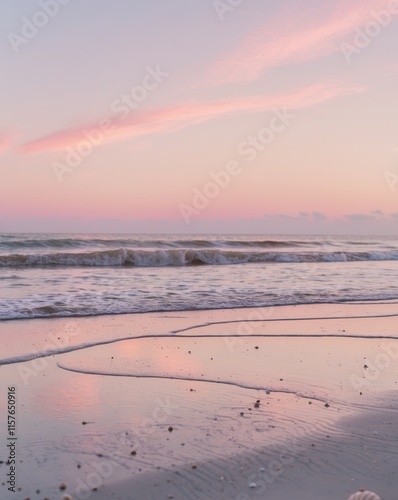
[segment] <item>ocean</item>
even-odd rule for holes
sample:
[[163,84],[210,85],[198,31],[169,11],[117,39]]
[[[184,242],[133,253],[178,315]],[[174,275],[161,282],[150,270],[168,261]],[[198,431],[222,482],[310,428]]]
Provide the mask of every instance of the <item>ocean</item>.
[[1,234],[0,239],[0,320],[52,317],[65,317],[148,312],[273,306],[277,305],[355,301],[389,300],[398,298],[398,237],[297,236],[265,235],[178,235],[74,234]]

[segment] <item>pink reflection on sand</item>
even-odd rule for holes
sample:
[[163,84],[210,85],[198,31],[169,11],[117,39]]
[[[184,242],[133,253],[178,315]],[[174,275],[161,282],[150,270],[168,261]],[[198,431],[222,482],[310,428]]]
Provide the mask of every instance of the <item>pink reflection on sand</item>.
[[54,370],[52,374],[54,378],[58,379],[46,384],[40,384],[32,395],[33,404],[37,413],[48,417],[72,415],[83,408],[90,407],[99,406],[101,402],[100,391],[101,386],[97,377],[81,377],[76,374],[68,378],[68,383],[66,384],[63,376],[59,376],[59,370]]

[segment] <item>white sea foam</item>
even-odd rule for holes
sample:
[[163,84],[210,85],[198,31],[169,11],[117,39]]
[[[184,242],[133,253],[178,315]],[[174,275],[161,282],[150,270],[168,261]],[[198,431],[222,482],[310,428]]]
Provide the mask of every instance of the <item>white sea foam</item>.
[[170,311],[273,306],[277,305],[358,300],[398,299],[398,238],[286,236],[154,235],[34,235],[0,235],[0,319],[83,316],[158,311]]
[[210,249],[199,250],[195,249],[154,249],[148,250],[121,248],[109,250],[99,250],[91,252],[73,252],[0,255],[0,267],[38,267],[43,266],[76,267],[132,266],[143,267],[160,267],[198,265],[226,265],[248,263],[305,263],[328,262],[379,261],[393,261],[398,260],[398,251],[346,252],[296,252],[284,251],[280,252],[268,251],[259,251]]

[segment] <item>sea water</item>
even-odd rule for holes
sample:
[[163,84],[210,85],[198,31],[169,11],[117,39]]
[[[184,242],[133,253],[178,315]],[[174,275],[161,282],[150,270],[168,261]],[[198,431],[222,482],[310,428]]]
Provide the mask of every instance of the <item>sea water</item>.
[[271,305],[398,299],[398,237],[367,237],[253,235],[156,235],[62,234],[1,234],[0,239],[0,319],[83,316],[158,311],[174,311],[225,308],[260,307]]

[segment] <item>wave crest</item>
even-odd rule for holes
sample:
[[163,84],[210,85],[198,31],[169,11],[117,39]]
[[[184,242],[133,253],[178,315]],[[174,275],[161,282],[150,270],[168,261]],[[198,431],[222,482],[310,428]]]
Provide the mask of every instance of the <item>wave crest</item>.
[[57,253],[0,255],[0,267],[42,267],[46,266],[65,267],[92,267],[121,266],[154,267],[201,265],[227,265],[247,263],[306,263],[329,262],[362,261],[393,261],[398,260],[398,251],[383,252],[283,252],[234,250],[210,249],[163,249],[143,250],[120,248],[119,249],[87,252],[67,252]]

